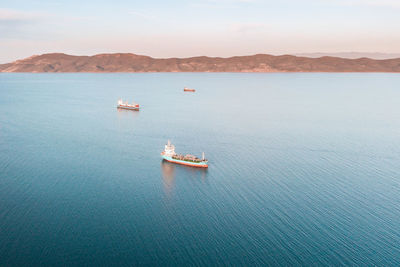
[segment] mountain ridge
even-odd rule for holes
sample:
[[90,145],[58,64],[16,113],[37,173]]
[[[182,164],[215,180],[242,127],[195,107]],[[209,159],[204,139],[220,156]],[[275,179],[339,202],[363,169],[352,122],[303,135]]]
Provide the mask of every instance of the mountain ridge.
[[326,56],[338,57],[342,58],[355,59],[366,57],[367,58],[380,60],[400,58],[400,53],[393,53],[371,52],[333,52],[329,53],[323,52],[315,52],[313,53],[294,53],[293,55],[297,56],[315,58]]
[[47,53],[49,54],[35,55],[27,58],[4,64],[0,64],[0,72],[400,72],[400,58],[379,60],[375,59],[365,58],[350,59],[337,57],[327,56],[316,58],[288,55],[283,55],[277,56],[266,54],[258,54],[246,56],[220,57],[212,57],[202,56],[183,58],[155,58],[148,56],[129,53],[108,53],[98,54],[91,56],[77,56],[60,53]]

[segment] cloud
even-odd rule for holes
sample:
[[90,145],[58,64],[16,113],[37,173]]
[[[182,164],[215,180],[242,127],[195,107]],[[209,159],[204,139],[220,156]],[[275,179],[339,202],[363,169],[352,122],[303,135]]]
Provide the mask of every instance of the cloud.
[[235,8],[239,8],[243,6],[244,5],[253,4],[259,2],[259,0],[202,0],[204,1],[199,1],[195,3],[190,4],[191,7],[195,8],[218,9]]
[[128,14],[137,16],[148,20],[152,20],[156,18],[156,16],[152,15],[142,12],[135,11],[131,11],[129,12],[128,13]]
[[10,9],[0,9],[0,24],[3,23],[29,22],[40,19],[43,15],[43,14],[32,12],[24,12],[16,10]]
[[47,18],[47,15],[37,12],[26,12],[10,9],[0,9],[0,39],[11,39],[15,38],[18,39],[22,39],[31,38],[36,35],[31,31],[40,22]]
[[256,0],[208,0],[205,2],[221,3],[253,3],[258,1]]
[[329,0],[329,2],[333,3],[337,3],[341,5],[360,6],[368,6],[383,7],[396,8],[400,8],[400,1],[398,0]]
[[267,25],[260,23],[234,23],[229,26],[229,29],[234,32],[245,34],[246,33],[258,31],[263,30],[267,28]]

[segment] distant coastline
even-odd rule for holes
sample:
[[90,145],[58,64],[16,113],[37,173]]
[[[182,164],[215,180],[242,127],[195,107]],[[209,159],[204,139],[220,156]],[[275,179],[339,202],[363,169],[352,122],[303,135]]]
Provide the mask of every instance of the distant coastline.
[[315,53],[296,53],[292,55],[298,56],[315,58],[327,56],[333,57],[337,57],[351,59],[356,59],[365,57],[366,58],[381,60],[390,59],[400,58],[400,53],[391,53],[369,52],[340,52],[326,53],[319,52]]
[[185,58],[167,58],[163,59],[146,56],[127,53],[104,54],[100,54],[92,56],[76,56],[59,53],[52,53],[50,54],[36,55],[28,58],[5,64],[0,64],[0,72],[26,72],[31,73],[54,72],[94,72],[98,73],[117,72],[235,72],[258,72],[262,73],[275,72],[400,72],[400,58],[388,59],[381,60],[366,58],[351,59],[347,58],[325,56],[316,58],[288,55],[276,56],[265,54],[260,54],[248,56],[238,56],[226,58],[218,57],[208,57],[204,56]]

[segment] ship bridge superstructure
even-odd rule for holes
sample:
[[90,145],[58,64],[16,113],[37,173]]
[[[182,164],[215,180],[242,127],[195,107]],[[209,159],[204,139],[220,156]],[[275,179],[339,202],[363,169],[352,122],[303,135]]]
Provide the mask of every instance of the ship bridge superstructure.
[[165,145],[164,154],[166,156],[167,156],[171,157],[176,155],[175,150],[175,146],[171,144],[170,140],[167,141],[169,142]]

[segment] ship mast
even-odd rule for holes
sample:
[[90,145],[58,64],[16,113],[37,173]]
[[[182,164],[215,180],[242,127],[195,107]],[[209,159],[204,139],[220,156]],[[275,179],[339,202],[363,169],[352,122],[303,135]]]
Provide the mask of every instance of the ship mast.
[[202,153],[202,159],[204,162],[205,159],[205,155],[203,151]]

